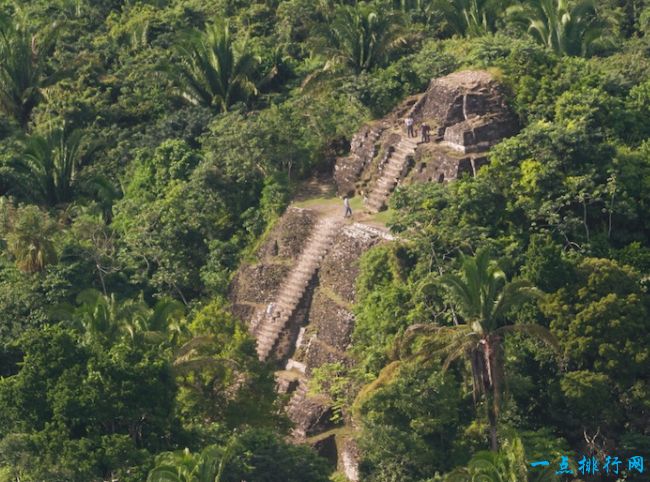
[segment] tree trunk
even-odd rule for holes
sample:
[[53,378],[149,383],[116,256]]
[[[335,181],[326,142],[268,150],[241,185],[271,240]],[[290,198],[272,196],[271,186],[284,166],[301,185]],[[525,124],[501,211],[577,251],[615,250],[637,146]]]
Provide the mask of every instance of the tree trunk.
[[489,400],[493,397],[489,396],[486,399],[486,406],[489,424],[490,446],[491,451],[495,452],[498,451],[497,424],[497,418],[494,409],[493,400]]
[[485,387],[486,407],[490,429],[490,447],[492,451],[498,451],[497,424],[500,409],[501,387],[501,376],[500,367],[501,359],[500,355],[501,341],[500,337],[496,336],[486,338],[483,345],[484,355],[488,382]]

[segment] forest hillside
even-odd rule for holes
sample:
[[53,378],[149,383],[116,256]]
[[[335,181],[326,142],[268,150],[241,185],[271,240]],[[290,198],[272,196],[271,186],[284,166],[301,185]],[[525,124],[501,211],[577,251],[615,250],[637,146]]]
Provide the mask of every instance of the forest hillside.
[[0,0],[0,482],[326,482],[539,481],[646,480],[650,441],[650,51],[650,6],[639,0]]

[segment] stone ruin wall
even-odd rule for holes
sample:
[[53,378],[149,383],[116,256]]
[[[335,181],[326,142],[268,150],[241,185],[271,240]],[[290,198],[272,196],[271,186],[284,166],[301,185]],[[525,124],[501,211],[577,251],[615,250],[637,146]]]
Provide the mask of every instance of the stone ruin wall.
[[[359,259],[369,248],[393,238],[383,230],[356,223],[343,226],[336,235],[316,274],[306,290],[298,308],[282,334],[271,359],[280,370],[288,363],[302,365],[308,379],[314,369],[326,363],[341,362],[347,364],[352,362],[346,352],[350,348],[354,322],[352,308],[356,297],[355,287],[359,269]],[[250,320],[257,307],[263,307],[276,297],[282,281],[297,259],[296,254],[302,251],[315,223],[316,213],[307,209],[289,208],[258,249],[256,261],[242,266],[233,281],[230,296],[233,312],[244,320]],[[287,407],[289,417],[295,425],[294,438],[297,442],[309,443],[354,481],[358,454],[349,429],[332,422],[331,402],[325,396],[308,394],[304,399]]]
[[[341,362],[346,365],[354,363],[347,353],[351,345],[351,338],[355,322],[352,308],[356,298],[356,282],[359,272],[359,259],[370,247],[394,239],[384,231],[360,224],[346,225],[337,235],[321,265],[313,289],[311,301],[304,323],[301,341],[292,358],[306,367],[305,373],[309,377],[313,370],[327,363]],[[350,436],[350,431],[341,424],[334,424],[331,419],[330,401],[318,396],[314,397],[308,396],[303,403],[297,405],[288,413],[296,425],[296,433],[303,435],[303,440],[318,439],[312,443],[322,454],[329,454],[337,464],[339,470],[347,474],[350,480],[359,480],[355,474],[358,455],[356,447]]]
[[[432,128],[432,142],[419,145],[413,160],[399,182],[447,182],[458,178],[464,174],[475,175],[488,160],[487,153],[490,147],[507,137],[514,135],[518,130],[518,120],[506,103],[507,96],[504,89],[488,71],[462,71],[432,80],[426,92],[407,108],[402,104],[389,116],[373,127],[367,125],[360,132],[365,142],[355,137],[348,156],[338,159],[335,168],[335,178],[341,194],[350,194],[354,192],[364,195],[379,175],[377,166],[381,164],[381,157],[404,136],[403,118],[410,114],[415,119],[416,127],[425,120]],[[373,136],[365,135],[370,131],[374,132]]]
[[247,321],[252,319],[257,308],[264,307],[277,298],[279,288],[294,264],[296,254],[302,251],[311,233],[317,218],[316,213],[310,210],[290,207],[284,214],[266,237],[255,254],[255,261],[242,263],[230,286],[229,299],[231,303],[233,314],[242,320]]

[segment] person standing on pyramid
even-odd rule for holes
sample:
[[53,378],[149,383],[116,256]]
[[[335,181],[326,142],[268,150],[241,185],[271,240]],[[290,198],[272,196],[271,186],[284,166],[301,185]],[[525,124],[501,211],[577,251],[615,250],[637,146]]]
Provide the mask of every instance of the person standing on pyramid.
[[350,205],[349,199],[346,194],[346,196],[344,196],[343,201],[345,210],[344,217],[351,217],[352,215],[352,211]]
[[414,130],[414,122],[413,118],[410,116],[405,119],[405,123],[408,137],[414,137],[416,136]]
[[420,127],[421,133],[421,143],[425,143],[429,142],[429,138],[430,126],[425,122],[423,122]]

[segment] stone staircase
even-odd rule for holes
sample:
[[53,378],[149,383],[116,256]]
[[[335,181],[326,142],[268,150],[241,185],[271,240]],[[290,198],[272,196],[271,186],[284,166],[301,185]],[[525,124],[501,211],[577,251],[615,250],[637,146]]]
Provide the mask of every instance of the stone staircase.
[[307,396],[308,390],[308,382],[306,378],[303,377],[298,379],[298,383],[296,388],[293,392],[287,406],[287,412],[294,412],[298,409],[300,404],[304,401]]
[[295,441],[304,442],[307,437],[314,434],[308,432],[308,427],[314,424],[323,428],[330,425],[331,411],[330,404],[325,401],[322,396],[310,396],[308,386],[308,378],[304,377],[299,379],[296,388],[292,393],[286,408],[286,413],[295,425],[291,432],[291,436]]
[[388,198],[390,194],[394,189],[403,173],[408,157],[414,153],[418,143],[416,138],[410,138],[403,136],[395,147],[381,169],[381,172],[366,201],[366,208],[371,212],[378,212],[384,209]]
[[270,316],[265,312],[257,314],[258,321],[252,331],[257,339],[257,353],[260,360],[266,360],[276,344],[280,335],[301,301],[308,286],[333,240],[335,234],[343,222],[339,217],[322,217],[314,227],[312,233],[294,267],[286,277],[278,292],[278,296],[274,303],[274,308]]

